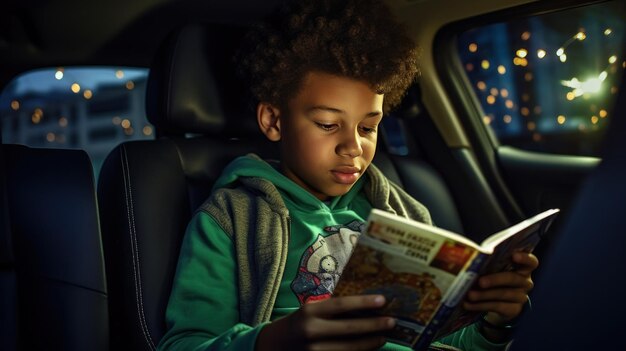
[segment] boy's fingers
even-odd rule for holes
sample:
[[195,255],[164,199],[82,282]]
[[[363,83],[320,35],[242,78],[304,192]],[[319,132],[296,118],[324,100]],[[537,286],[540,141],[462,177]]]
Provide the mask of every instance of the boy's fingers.
[[303,313],[314,316],[326,316],[337,315],[352,311],[368,309],[373,309],[382,307],[385,303],[384,295],[358,295],[354,296],[335,297],[319,302],[306,304],[301,307]]
[[506,287],[523,289],[527,291],[531,290],[533,288],[534,284],[532,280],[529,276],[520,274],[516,272],[503,272],[481,277],[478,282],[479,287],[485,289]]
[[519,289],[515,289],[506,288],[502,289],[475,290],[471,290],[467,296],[467,301],[471,303],[476,303],[484,301],[496,301],[518,303],[527,303],[527,294],[525,290]]
[[528,275],[537,268],[539,264],[539,259],[532,253],[519,252],[514,253],[512,258],[517,267],[515,270],[518,274]]

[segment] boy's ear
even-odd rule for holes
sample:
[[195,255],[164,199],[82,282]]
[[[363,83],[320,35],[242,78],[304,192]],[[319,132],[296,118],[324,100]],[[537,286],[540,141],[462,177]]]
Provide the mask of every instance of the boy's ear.
[[257,107],[257,121],[261,130],[266,136],[269,140],[274,141],[278,141],[281,139],[280,118],[280,110],[272,104],[265,102],[260,102]]

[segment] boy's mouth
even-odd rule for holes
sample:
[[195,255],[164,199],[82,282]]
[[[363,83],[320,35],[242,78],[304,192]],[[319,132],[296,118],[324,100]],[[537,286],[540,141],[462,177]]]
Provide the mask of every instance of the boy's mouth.
[[341,184],[351,184],[355,183],[358,179],[360,175],[360,169],[356,167],[351,167],[348,166],[344,167],[339,167],[331,171],[336,181]]

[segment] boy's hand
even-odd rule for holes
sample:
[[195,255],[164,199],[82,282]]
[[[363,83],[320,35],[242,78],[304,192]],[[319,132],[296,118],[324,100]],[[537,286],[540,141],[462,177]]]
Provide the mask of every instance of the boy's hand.
[[337,297],[314,303],[305,304],[297,311],[283,318],[274,321],[263,328],[257,338],[256,347],[257,351],[272,350],[371,350],[379,348],[385,343],[385,338],[379,333],[393,328],[395,321],[392,317],[340,318],[347,312],[380,308],[386,303],[382,295],[355,296]]
[[531,253],[517,252],[513,254],[512,258],[517,267],[515,271],[497,273],[481,277],[478,281],[478,286],[481,290],[471,290],[468,294],[467,300],[464,303],[464,308],[469,311],[487,312],[486,318],[489,323],[496,325],[503,325],[517,317],[522,311],[524,306],[527,302],[528,293],[533,287],[533,282],[531,278],[531,274],[538,266],[538,260],[536,256]]

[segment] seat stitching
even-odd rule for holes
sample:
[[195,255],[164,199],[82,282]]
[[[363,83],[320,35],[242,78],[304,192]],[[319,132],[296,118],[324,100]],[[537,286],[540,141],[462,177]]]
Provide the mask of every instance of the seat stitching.
[[140,326],[146,340],[151,350],[155,350],[155,346],[146,323],[143,305],[140,265],[139,260],[139,252],[137,243],[133,201],[132,191],[130,179],[130,173],[126,147],[122,145],[122,168],[126,201],[127,215],[129,223],[131,239],[131,250],[134,279],[136,303],[137,304],[140,320]]

